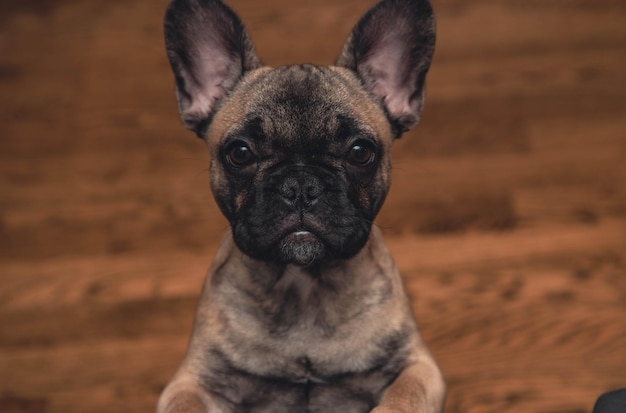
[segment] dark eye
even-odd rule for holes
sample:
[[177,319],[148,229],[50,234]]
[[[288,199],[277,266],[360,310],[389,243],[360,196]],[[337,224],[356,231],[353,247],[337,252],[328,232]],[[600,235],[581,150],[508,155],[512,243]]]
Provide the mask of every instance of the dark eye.
[[238,141],[233,143],[228,147],[225,155],[227,160],[232,166],[239,167],[247,166],[255,161],[256,157],[248,145],[248,144],[242,141]]
[[347,160],[352,164],[356,166],[366,166],[371,164],[375,159],[376,155],[375,150],[372,144],[368,141],[360,140],[355,142],[349,150],[346,156]]

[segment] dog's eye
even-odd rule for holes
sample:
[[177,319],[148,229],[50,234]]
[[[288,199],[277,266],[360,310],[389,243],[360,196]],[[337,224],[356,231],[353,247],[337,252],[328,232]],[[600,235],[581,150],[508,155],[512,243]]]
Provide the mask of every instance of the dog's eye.
[[358,166],[366,166],[371,164],[375,159],[376,154],[375,150],[373,146],[370,142],[363,140],[359,140],[352,145],[346,156],[348,161],[352,164]]
[[235,142],[229,146],[226,152],[226,158],[228,162],[232,165],[236,167],[241,167],[246,166],[252,163],[256,160],[256,156],[245,142]]

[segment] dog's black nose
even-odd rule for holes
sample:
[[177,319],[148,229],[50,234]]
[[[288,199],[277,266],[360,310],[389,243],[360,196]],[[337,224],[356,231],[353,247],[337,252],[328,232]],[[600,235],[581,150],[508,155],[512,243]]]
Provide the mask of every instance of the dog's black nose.
[[309,173],[303,172],[297,172],[286,177],[279,186],[278,191],[285,203],[292,207],[296,208],[300,207],[305,208],[312,206],[323,193],[323,185],[317,177]]

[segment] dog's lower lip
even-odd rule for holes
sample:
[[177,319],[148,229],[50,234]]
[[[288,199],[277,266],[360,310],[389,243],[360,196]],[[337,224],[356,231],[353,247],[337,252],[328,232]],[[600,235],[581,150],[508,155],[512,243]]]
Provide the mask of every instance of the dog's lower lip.
[[317,235],[310,231],[303,229],[299,229],[291,232],[286,235],[284,239],[298,244],[304,244],[308,243],[313,242],[318,239]]

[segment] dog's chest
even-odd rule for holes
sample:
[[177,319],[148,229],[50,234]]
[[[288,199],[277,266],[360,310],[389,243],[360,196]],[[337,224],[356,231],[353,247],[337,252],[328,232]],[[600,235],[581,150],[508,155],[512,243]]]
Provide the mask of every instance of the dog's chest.
[[277,413],[367,413],[379,402],[381,393],[397,374],[394,368],[375,366],[369,371],[354,373],[347,373],[327,376],[317,371],[313,362],[305,357],[293,361],[294,366],[284,375],[276,376],[262,376],[236,369],[226,369],[217,374],[205,375],[205,387],[216,397],[224,412]]
[[[205,377],[205,386],[224,400],[225,411],[310,413],[317,412],[367,412],[378,402],[381,392],[403,367],[405,359],[403,349],[410,334],[394,321],[386,319],[380,313],[385,311],[387,286],[373,284],[368,294],[359,297],[357,292],[336,302],[331,295],[318,295],[305,283],[291,283],[286,279],[281,300],[271,296],[266,303],[261,298],[249,303],[250,307],[237,306],[237,313],[232,313],[227,342],[212,354],[212,366]],[[348,298],[352,301],[358,300],[359,305],[345,305]]]
[[[347,349],[353,351],[341,351],[335,346],[325,346],[314,341],[309,343],[309,352],[303,346],[294,345],[288,350],[289,340],[285,346],[277,346],[274,352],[267,348],[261,349],[255,354],[249,357],[249,361],[237,366],[223,354],[217,356],[221,358],[220,368],[214,370],[205,376],[205,387],[221,400],[224,412],[277,413],[354,413],[369,412],[379,401],[382,391],[396,376],[404,365],[404,354],[395,351],[388,345],[386,351],[378,346],[362,345],[371,349],[365,351],[357,348]],[[334,354],[329,352],[326,358],[315,353],[327,351],[331,348],[338,351]],[[350,371],[357,364],[361,365],[359,371]]]

